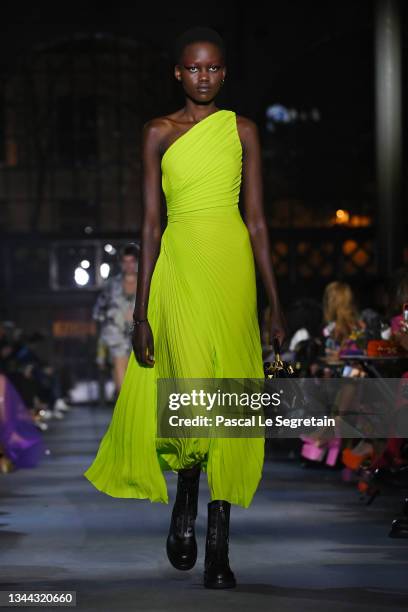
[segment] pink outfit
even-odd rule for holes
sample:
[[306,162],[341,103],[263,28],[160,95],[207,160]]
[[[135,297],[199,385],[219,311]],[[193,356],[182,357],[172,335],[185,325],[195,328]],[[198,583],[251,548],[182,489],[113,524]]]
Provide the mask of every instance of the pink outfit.
[[304,443],[302,448],[301,455],[305,458],[315,461],[322,461],[327,450],[326,464],[333,467],[336,463],[341,447],[342,438],[333,438],[324,443],[322,446],[318,446],[314,439],[306,436],[300,436]]

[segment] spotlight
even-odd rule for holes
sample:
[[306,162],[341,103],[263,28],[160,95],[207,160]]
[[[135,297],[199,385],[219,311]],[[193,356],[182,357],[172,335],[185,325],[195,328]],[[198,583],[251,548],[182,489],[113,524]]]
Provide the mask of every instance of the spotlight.
[[100,266],[100,274],[103,279],[109,278],[108,277],[110,273],[110,265],[107,263],[102,263]]
[[75,270],[74,277],[76,284],[80,286],[85,286],[89,281],[90,277],[87,271],[85,270],[81,267],[77,267]]
[[104,251],[110,255],[112,255],[112,256],[116,254],[116,250],[114,246],[108,243],[104,247]]
[[349,220],[350,216],[348,211],[342,209],[338,209],[336,212],[336,222],[339,223],[347,223]]

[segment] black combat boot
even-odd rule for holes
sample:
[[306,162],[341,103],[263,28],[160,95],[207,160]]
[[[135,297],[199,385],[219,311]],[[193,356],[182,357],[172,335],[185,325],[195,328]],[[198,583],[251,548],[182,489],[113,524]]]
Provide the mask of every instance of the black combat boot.
[[191,468],[178,471],[177,493],[175,503],[173,508],[169,532],[166,545],[167,555],[171,564],[176,568],[180,570],[189,570],[195,565],[197,557],[197,544],[195,536],[195,521],[197,514],[197,510],[199,486],[199,482],[201,470],[201,465],[197,464]]
[[235,577],[229,565],[229,530],[230,510],[231,504],[223,500],[214,500],[208,504],[208,517],[205,558],[204,585],[207,588],[231,588],[236,586],[236,582]]

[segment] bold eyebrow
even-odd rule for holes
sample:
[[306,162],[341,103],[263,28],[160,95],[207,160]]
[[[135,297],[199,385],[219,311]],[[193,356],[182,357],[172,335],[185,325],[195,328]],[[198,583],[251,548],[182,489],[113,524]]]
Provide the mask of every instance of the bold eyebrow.
[[[199,60],[195,61],[194,60],[190,62],[186,62],[185,65],[194,64],[199,64],[200,62]],[[212,62],[208,62],[208,65],[221,65],[221,63],[219,62],[214,61]]]

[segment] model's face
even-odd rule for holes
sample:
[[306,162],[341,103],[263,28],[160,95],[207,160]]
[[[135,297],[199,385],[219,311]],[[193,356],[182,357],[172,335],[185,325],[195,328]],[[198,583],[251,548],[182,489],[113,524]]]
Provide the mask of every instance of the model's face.
[[122,272],[125,274],[136,274],[138,265],[137,264],[137,259],[132,255],[124,255],[122,258],[122,263],[121,261],[122,268]]
[[175,76],[177,80],[181,81],[185,93],[196,102],[209,102],[213,100],[222,86],[222,81],[225,77],[226,71],[221,52],[217,46],[208,42],[198,42],[186,46],[181,59],[181,63],[175,66]]

